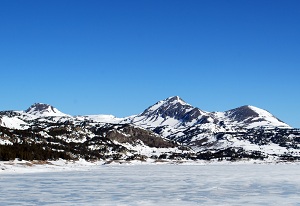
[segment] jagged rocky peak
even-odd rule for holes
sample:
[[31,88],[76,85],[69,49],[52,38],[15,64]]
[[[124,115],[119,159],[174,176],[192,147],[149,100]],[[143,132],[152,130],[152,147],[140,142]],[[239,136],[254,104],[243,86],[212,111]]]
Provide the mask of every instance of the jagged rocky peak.
[[40,103],[35,103],[29,107],[25,112],[28,113],[35,111],[40,111],[42,112],[46,110],[50,110],[49,109],[53,111],[54,113],[54,107],[48,104]]
[[161,101],[160,101],[146,109],[141,115],[142,116],[149,116],[147,117],[154,116],[159,116],[163,118],[168,118],[168,117],[183,121],[184,122],[188,122],[198,118],[198,117],[202,115],[203,112],[199,109],[194,107],[187,103],[182,99],[178,96],[173,96]]
[[59,111],[59,110],[52,106],[48,104],[40,103],[36,103],[32,105],[26,110],[25,111],[26,113],[34,115],[47,116],[64,116],[67,115],[63,113]]
[[178,104],[178,103],[182,105],[187,105],[191,106],[178,96],[173,96],[168,98],[164,100],[162,100],[168,102],[170,104]]

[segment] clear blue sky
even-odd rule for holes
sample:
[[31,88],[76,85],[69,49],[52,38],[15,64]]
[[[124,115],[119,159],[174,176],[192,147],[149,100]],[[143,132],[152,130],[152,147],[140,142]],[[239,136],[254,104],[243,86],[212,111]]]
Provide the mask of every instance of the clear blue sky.
[[36,101],[51,104],[63,112],[74,115],[83,114],[111,114],[121,117],[140,113],[149,106],[170,96],[178,95],[187,102],[206,111],[223,111],[244,105],[252,105],[268,110],[280,119],[295,127],[300,127],[300,74],[300,0],[187,0],[135,0],[81,0],[1,0],[0,5],[0,41],[1,95],[0,110],[24,110]]

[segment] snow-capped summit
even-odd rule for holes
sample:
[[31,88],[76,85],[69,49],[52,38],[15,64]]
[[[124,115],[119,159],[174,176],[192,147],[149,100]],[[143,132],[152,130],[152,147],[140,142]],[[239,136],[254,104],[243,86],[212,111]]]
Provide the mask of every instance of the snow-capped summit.
[[146,109],[142,114],[151,113],[158,110],[159,109],[163,107],[167,107],[178,106],[180,105],[183,106],[187,105],[186,106],[190,107],[191,106],[184,101],[178,96],[172,96],[174,97],[170,97],[164,100],[160,101]]
[[192,125],[194,124],[204,117],[206,117],[206,112],[201,110],[198,108],[192,106],[184,101],[184,100],[177,96],[173,96],[161,101],[160,101],[153,105],[149,107],[140,114],[133,117],[131,122],[134,124],[146,127],[168,126],[174,127],[176,128],[182,126]]
[[176,104],[178,103],[182,105],[186,105],[191,106],[190,104],[186,103],[183,99],[178,96],[172,96],[162,101],[168,102],[170,104]]
[[158,102],[152,106],[151,106],[147,109],[141,114],[138,116],[147,116],[145,117],[159,116],[163,118],[172,118],[183,121],[191,121],[192,119],[197,117],[203,113],[204,112],[199,109],[194,107],[187,103],[179,97],[178,96],[174,96]]
[[32,105],[26,110],[25,111],[26,113],[38,116],[65,116],[67,115],[63,113],[59,111],[59,110],[52,106],[48,104],[40,103],[36,103]]

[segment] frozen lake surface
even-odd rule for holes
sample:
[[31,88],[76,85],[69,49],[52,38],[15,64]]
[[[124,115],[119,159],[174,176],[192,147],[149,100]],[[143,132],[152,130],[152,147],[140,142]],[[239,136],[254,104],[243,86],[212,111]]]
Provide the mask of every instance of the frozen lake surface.
[[82,171],[53,172],[16,174],[0,174],[0,205],[157,205],[253,205],[300,205],[300,165],[283,164],[277,165],[250,165],[134,165],[128,166],[120,165],[110,165],[93,167]]

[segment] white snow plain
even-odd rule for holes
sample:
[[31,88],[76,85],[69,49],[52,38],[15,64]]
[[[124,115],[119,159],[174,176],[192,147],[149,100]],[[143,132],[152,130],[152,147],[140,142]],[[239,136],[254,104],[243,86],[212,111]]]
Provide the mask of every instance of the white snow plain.
[[82,167],[78,170],[53,172],[15,173],[0,172],[0,205],[134,205],[173,205],[255,205],[298,205],[300,201],[300,180],[299,176],[300,164],[219,164],[215,164],[179,165],[166,164],[144,165],[98,165]]

